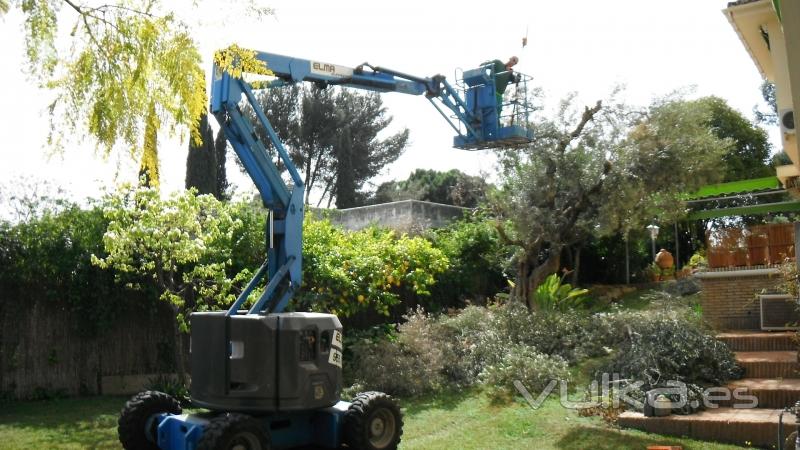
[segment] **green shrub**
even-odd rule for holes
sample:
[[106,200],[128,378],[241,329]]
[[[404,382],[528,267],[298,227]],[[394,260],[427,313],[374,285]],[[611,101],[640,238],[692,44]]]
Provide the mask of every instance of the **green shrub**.
[[191,405],[190,394],[188,386],[177,377],[169,374],[161,374],[148,379],[147,390],[153,390],[165,393],[171,396],[180,402],[185,407]]
[[490,392],[495,398],[512,396],[516,390],[514,385],[514,381],[520,381],[529,392],[538,392],[542,390],[553,380],[569,380],[569,373],[567,361],[558,356],[550,356],[540,352],[529,346],[519,344],[508,347],[496,362],[485,367],[480,375],[481,381],[488,386]]
[[674,312],[664,312],[657,315],[640,314],[629,322],[629,332],[620,343],[606,371],[610,373],[619,373],[622,377],[642,381],[651,386],[657,386],[670,380],[674,380],[702,385],[722,385],[729,380],[740,378],[743,370],[736,364],[734,355],[724,343],[716,339],[712,333],[696,320]]
[[453,315],[432,315],[418,310],[407,316],[396,332],[364,340],[351,348],[354,357],[346,369],[355,382],[369,389],[381,389],[405,395],[417,395],[442,389],[482,384],[498,396],[513,394],[513,380],[520,380],[529,389],[539,390],[552,379],[566,379],[568,365],[599,357],[600,372],[618,373],[623,377],[653,385],[672,379],[695,384],[718,384],[741,375],[732,353],[707,330],[688,306],[665,293],[660,293],[652,303],[654,309],[638,312],[622,310],[591,314],[584,311],[531,313],[521,303],[511,302],[484,307],[470,306]]
[[124,306],[121,302],[111,300],[130,295],[123,287],[114,283],[114,275],[91,264],[91,255],[103,253],[102,237],[108,224],[100,207],[83,209],[75,205],[62,204],[60,209],[48,209],[17,223],[0,223],[0,289],[11,298],[19,297],[18,301],[43,300],[68,308],[81,320],[76,328],[81,335],[94,335],[112,322]]
[[435,303],[428,308],[463,307],[465,302],[482,303],[507,287],[506,277],[504,273],[505,266],[510,259],[511,253],[508,247],[502,244],[493,221],[478,215],[468,217],[442,228],[429,231],[426,236],[437,249],[441,250],[450,262],[448,268],[437,277],[437,284],[433,287],[431,298]]
[[563,312],[575,309],[580,306],[586,295],[589,291],[586,289],[573,288],[571,284],[562,282],[567,274],[560,277],[556,274],[552,274],[545,279],[537,288],[533,295],[533,301],[536,306],[538,311],[559,311]]
[[424,354],[416,350],[388,340],[370,340],[364,339],[353,344],[351,350],[353,357],[350,363],[346,366],[347,378],[367,390],[377,390],[394,395],[405,396],[416,396],[439,390],[446,385],[441,366],[430,364],[431,360]]
[[706,259],[705,249],[700,249],[693,254],[690,259],[687,265],[692,268],[702,269],[708,267],[707,257]]
[[298,307],[328,312],[347,317],[361,311],[372,310],[388,316],[390,307],[399,304],[402,293],[427,297],[439,274],[446,270],[449,264],[446,256],[428,241],[419,237],[398,236],[392,231],[374,228],[353,232],[345,231],[335,227],[327,220],[316,220],[307,215],[304,227],[304,288],[296,299]]
[[[249,202],[221,202],[189,192],[178,193],[166,201],[147,189],[132,189],[103,199],[87,209],[61,202],[58,208],[45,208],[17,223],[0,222],[0,287],[10,295],[23,292],[51,300],[78,313],[87,322],[79,327],[82,333],[93,333],[113,323],[121,308],[137,303],[120,300],[147,298],[153,300],[142,306],[152,310],[166,290],[155,281],[174,280],[176,285],[167,299],[186,306],[177,319],[185,325],[185,315],[194,310],[227,307],[265,257],[264,239],[265,211]],[[335,228],[329,222],[313,220],[309,217],[304,226],[304,286],[290,306],[295,309],[311,309],[349,316],[357,312],[374,311],[384,315],[402,299],[418,300],[429,295],[439,276],[450,267],[446,256],[424,239],[399,236],[387,230],[370,229],[352,233]],[[198,224],[203,233],[209,232],[221,238],[210,241],[199,239],[198,229],[187,229]],[[202,228],[208,222],[213,222],[210,231]],[[203,219],[221,217],[230,219],[209,221]]]

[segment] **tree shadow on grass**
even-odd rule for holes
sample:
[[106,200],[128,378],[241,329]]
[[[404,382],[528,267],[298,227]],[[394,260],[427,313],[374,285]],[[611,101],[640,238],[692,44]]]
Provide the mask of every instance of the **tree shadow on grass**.
[[116,430],[118,415],[127,399],[114,397],[97,397],[95,398],[64,399],[41,401],[7,402],[0,406],[0,426],[3,430],[3,440],[12,447],[23,444],[27,445],[31,448],[119,448]]
[[476,391],[472,390],[456,391],[449,391],[430,394],[408,399],[399,399],[400,404],[406,415],[415,415],[421,412],[431,409],[454,410],[464,401],[476,401]]
[[660,445],[676,445],[680,446],[685,450],[692,450],[692,447],[678,441],[678,439],[659,437],[646,437],[633,436],[618,430],[598,428],[587,426],[577,426],[572,429],[557,442],[555,444],[556,448],[563,449],[582,449],[605,450],[634,449],[645,449],[649,446]]

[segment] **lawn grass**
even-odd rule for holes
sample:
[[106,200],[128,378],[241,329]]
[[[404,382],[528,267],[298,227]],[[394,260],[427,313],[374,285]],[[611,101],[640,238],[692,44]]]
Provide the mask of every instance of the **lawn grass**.
[[636,290],[624,295],[618,299],[610,303],[596,305],[588,311],[593,313],[600,312],[609,312],[615,309],[634,311],[646,311],[661,310],[666,308],[673,309],[677,306],[693,310],[699,314],[700,293],[679,297],[671,296],[667,297],[663,297],[664,283],[657,284],[652,282],[652,284],[641,286]]
[[563,408],[556,399],[549,399],[536,411],[523,402],[499,405],[493,404],[484,394],[474,393],[467,395],[453,394],[439,395],[435,400],[427,402],[420,400],[406,402],[405,432],[401,448],[405,450],[470,449],[596,449],[637,449],[642,450],[651,445],[680,445],[686,450],[736,449],[741,447],[698,441],[689,439],[668,437],[630,430],[620,430],[607,426],[598,417],[579,417],[575,411]]
[[[734,449],[739,447],[654,435],[636,431],[618,430],[606,426],[599,418],[578,416],[574,411],[562,408],[555,399],[547,400],[538,411],[521,402],[493,404],[487,396],[477,391],[441,394],[430,400],[418,399],[403,401],[405,416],[404,434],[401,450],[470,449],[643,449],[650,445],[681,445],[685,449]],[[116,432],[117,415],[126,399],[116,396],[31,402],[13,402],[0,404],[0,448],[5,449],[119,449]]]
[[83,398],[22,402],[8,402],[0,403],[0,449],[116,449],[121,448],[117,439],[116,422],[120,411],[126,399],[119,397],[93,397]]

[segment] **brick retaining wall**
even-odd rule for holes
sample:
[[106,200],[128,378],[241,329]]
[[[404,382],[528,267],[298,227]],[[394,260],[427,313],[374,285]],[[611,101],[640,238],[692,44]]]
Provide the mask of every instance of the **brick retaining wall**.
[[701,303],[704,318],[719,330],[760,329],[760,314],[758,296],[764,289],[772,289],[778,286],[782,280],[777,269],[768,268],[753,270],[740,270],[720,272],[705,272],[694,275],[700,279],[702,286],[702,298]]

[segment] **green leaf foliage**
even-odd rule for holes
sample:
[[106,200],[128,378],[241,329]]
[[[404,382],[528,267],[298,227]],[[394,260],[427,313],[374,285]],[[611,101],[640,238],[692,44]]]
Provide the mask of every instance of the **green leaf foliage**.
[[[113,323],[124,304],[115,300],[132,296],[122,286],[115,283],[113,274],[94,266],[91,261],[94,254],[103,255],[102,237],[108,224],[101,208],[94,206],[83,210],[76,205],[65,204],[59,209],[49,210],[16,223],[0,222],[0,288],[5,302],[24,301],[28,304],[43,299],[52,311],[67,309],[75,313],[77,320],[76,329],[83,335],[94,335]],[[152,291],[136,296],[144,300],[154,298]],[[147,301],[146,307],[155,304]]]
[[589,291],[588,289],[573,288],[571,284],[562,282],[566,275],[560,277],[556,274],[552,274],[547,277],[543,283],[538,286],[534,294],[534,302],[537,306],[537,310],[546,311],[566,311],[578,307],[585,298]]
[[732,181],[765,177],[774,175],[774,168],[770,166],[771,146],[766,131],[752,122],[740,113],[728,105],[726,101],[718,97],[706,97],[697,101],[710,110],[710,119],[708,124],[718,138],[732,140],[732,146],[723,158],[725,169],[723,181]]
[[233,302],[235,298],[234,287],[247,280],[247,269],[237,274],[228,274],[233,263],[231,257],[236,235],[240,235],[243,223],[232,214],[233,210],[210,195],[196,195],[194,191],[175,193],[163,200],[155,189],[143,187],[136,189],[123,189],[105,199],[103,213],[109,224],[102,239],[107,256],[93,256],[93,262],[101,268],[111,268],[118,274],[134,274],[140,277],[151,279],[161,292],[160,299],[171,305],[182,330],[188,330],[188,312],[215,309]]
[[[331,204],[335,198],[337,208],[353,207],[363,203],[364,194],[360,191],[367,180],[374,177],[388,164],[396,160],[402,153],[408,141],[408,130],[402,130],[392,135],[384,136],[384,130],[388,128],[392,121],[377,93],[364,94],[331,88],[321,89],[315,86],[295,86],[267,89],[256,94],[259,103],[305,181],[306,187],[305,198],[308,203],[311,190],[322,189],[323,193],[320,202],[326,197]],[[271,142],[265,129],[258,124],[254,130],[263,142]],[[244,110],[253,123],[259,123],[250,107]]]
[[304,228],[304,288],[299,297],[300,306],[314,310],[329,312],[347,317],[364,310],[373,310],[385,315],[389,315],[389,308],[399,303],[402,293],[424,296],[428,296],[437,276],[446,270],[449,264],[446,256],[428,241],[419,237],[398,236],[392,231],[370,228],[354,232],[349,232],[336,228],[327,220],[315,220],[307,217]]
[[[172,132],[188,128],[195,139],[199,139],[197,124],[206,107],[205,78],[196,44],[186,25],[169,12],[164,12],[159,1],[132,2],[121,0],[97,6],[53,0],[23,0],[18,2],[25,17],[26,46],[30,72],[45,87],[56,92],[56,99],[50,106],[51,131],[50,142],[60,149],[64,137],[85,128],[107,154],[116,143],[126,144],[135,155],[142,146],[144,129],[152,104],[158,117],[158,126]],[[63,22],[71,22],[70,40],[67,46],[56,40]]]
[[[126,298],[158,299],[171,308],[180,329],[186,332],[188,313],[228,308],[263,260],[265,253],[265,211],[249,202],[222,202],[209,195],[199,195],[193,191],[180,192],[164,198],[152,187],[125,188],[107,196],[88,211],[71,204],[58,211],[46,212],[16,224],[0,223],[0,284],[6,289],[21,292],[32,286],[43,291],[54,302],[77,311],[92,310],[86,316],[92,320]],[[316,220],[308,215],[304,228],[304,285],[290,309],[330,312],[346,316],[365,311],[384,314],[405,299],[427,299],[438,279],[451,267],[444,252],[422,237],[409,237],[378,228],[346,233],[326,220]],[[252,301],[260,292],[254,292],[248,301]]]
[[718,105],[718,99],[711,97],[697,100],[687,100],[670,98],[653,102],[643,115],[633,122],[613,162],[615,170],[611,172],[602,208],[602,231],[641,229],[655,218],[666,222],[685,217],[687,209],[682,196],[687,192],[694,192],[702,186],[719,181],[725,176],[725,171],[719,168],[734,150],[735,139],[719,134],[714,124],[714,110],[711,105]]
[[377,204],[412,199],[472,208],[476,207],[485,200],[487,192],[491,186],[481,177],[468,175],[455,169],[445,172],[423,169],[416,169],[406,180],[383,182],[376,190],[373,196],[367,203],[372,204]]
[[208,115],[204,114],[201,119],[199,126],[202,138],[202,142],[199,146],[193,139],[190,143],[187,154],[185,184],[186,189],[195,188],[200,194],[209,194],[213,195],[218,199],[223,199],[223,194],[217,191],[217,179],[220,174],[218,173],[217,154],[215,147],[215,142],[213,132],[209,124]]
[[427,308],[434,311],[438,307],[459,307],[467,301],[480,304],[507,288],[507,277],[505,273],[514,250],[502,243],[493,221],[479,214],[473,214],[466,217],[445,227],[429,231],[426,236],[437,249],[441,250],[450,262],[447,269],[437,277],[437,283],[433,286],[431,299]]

